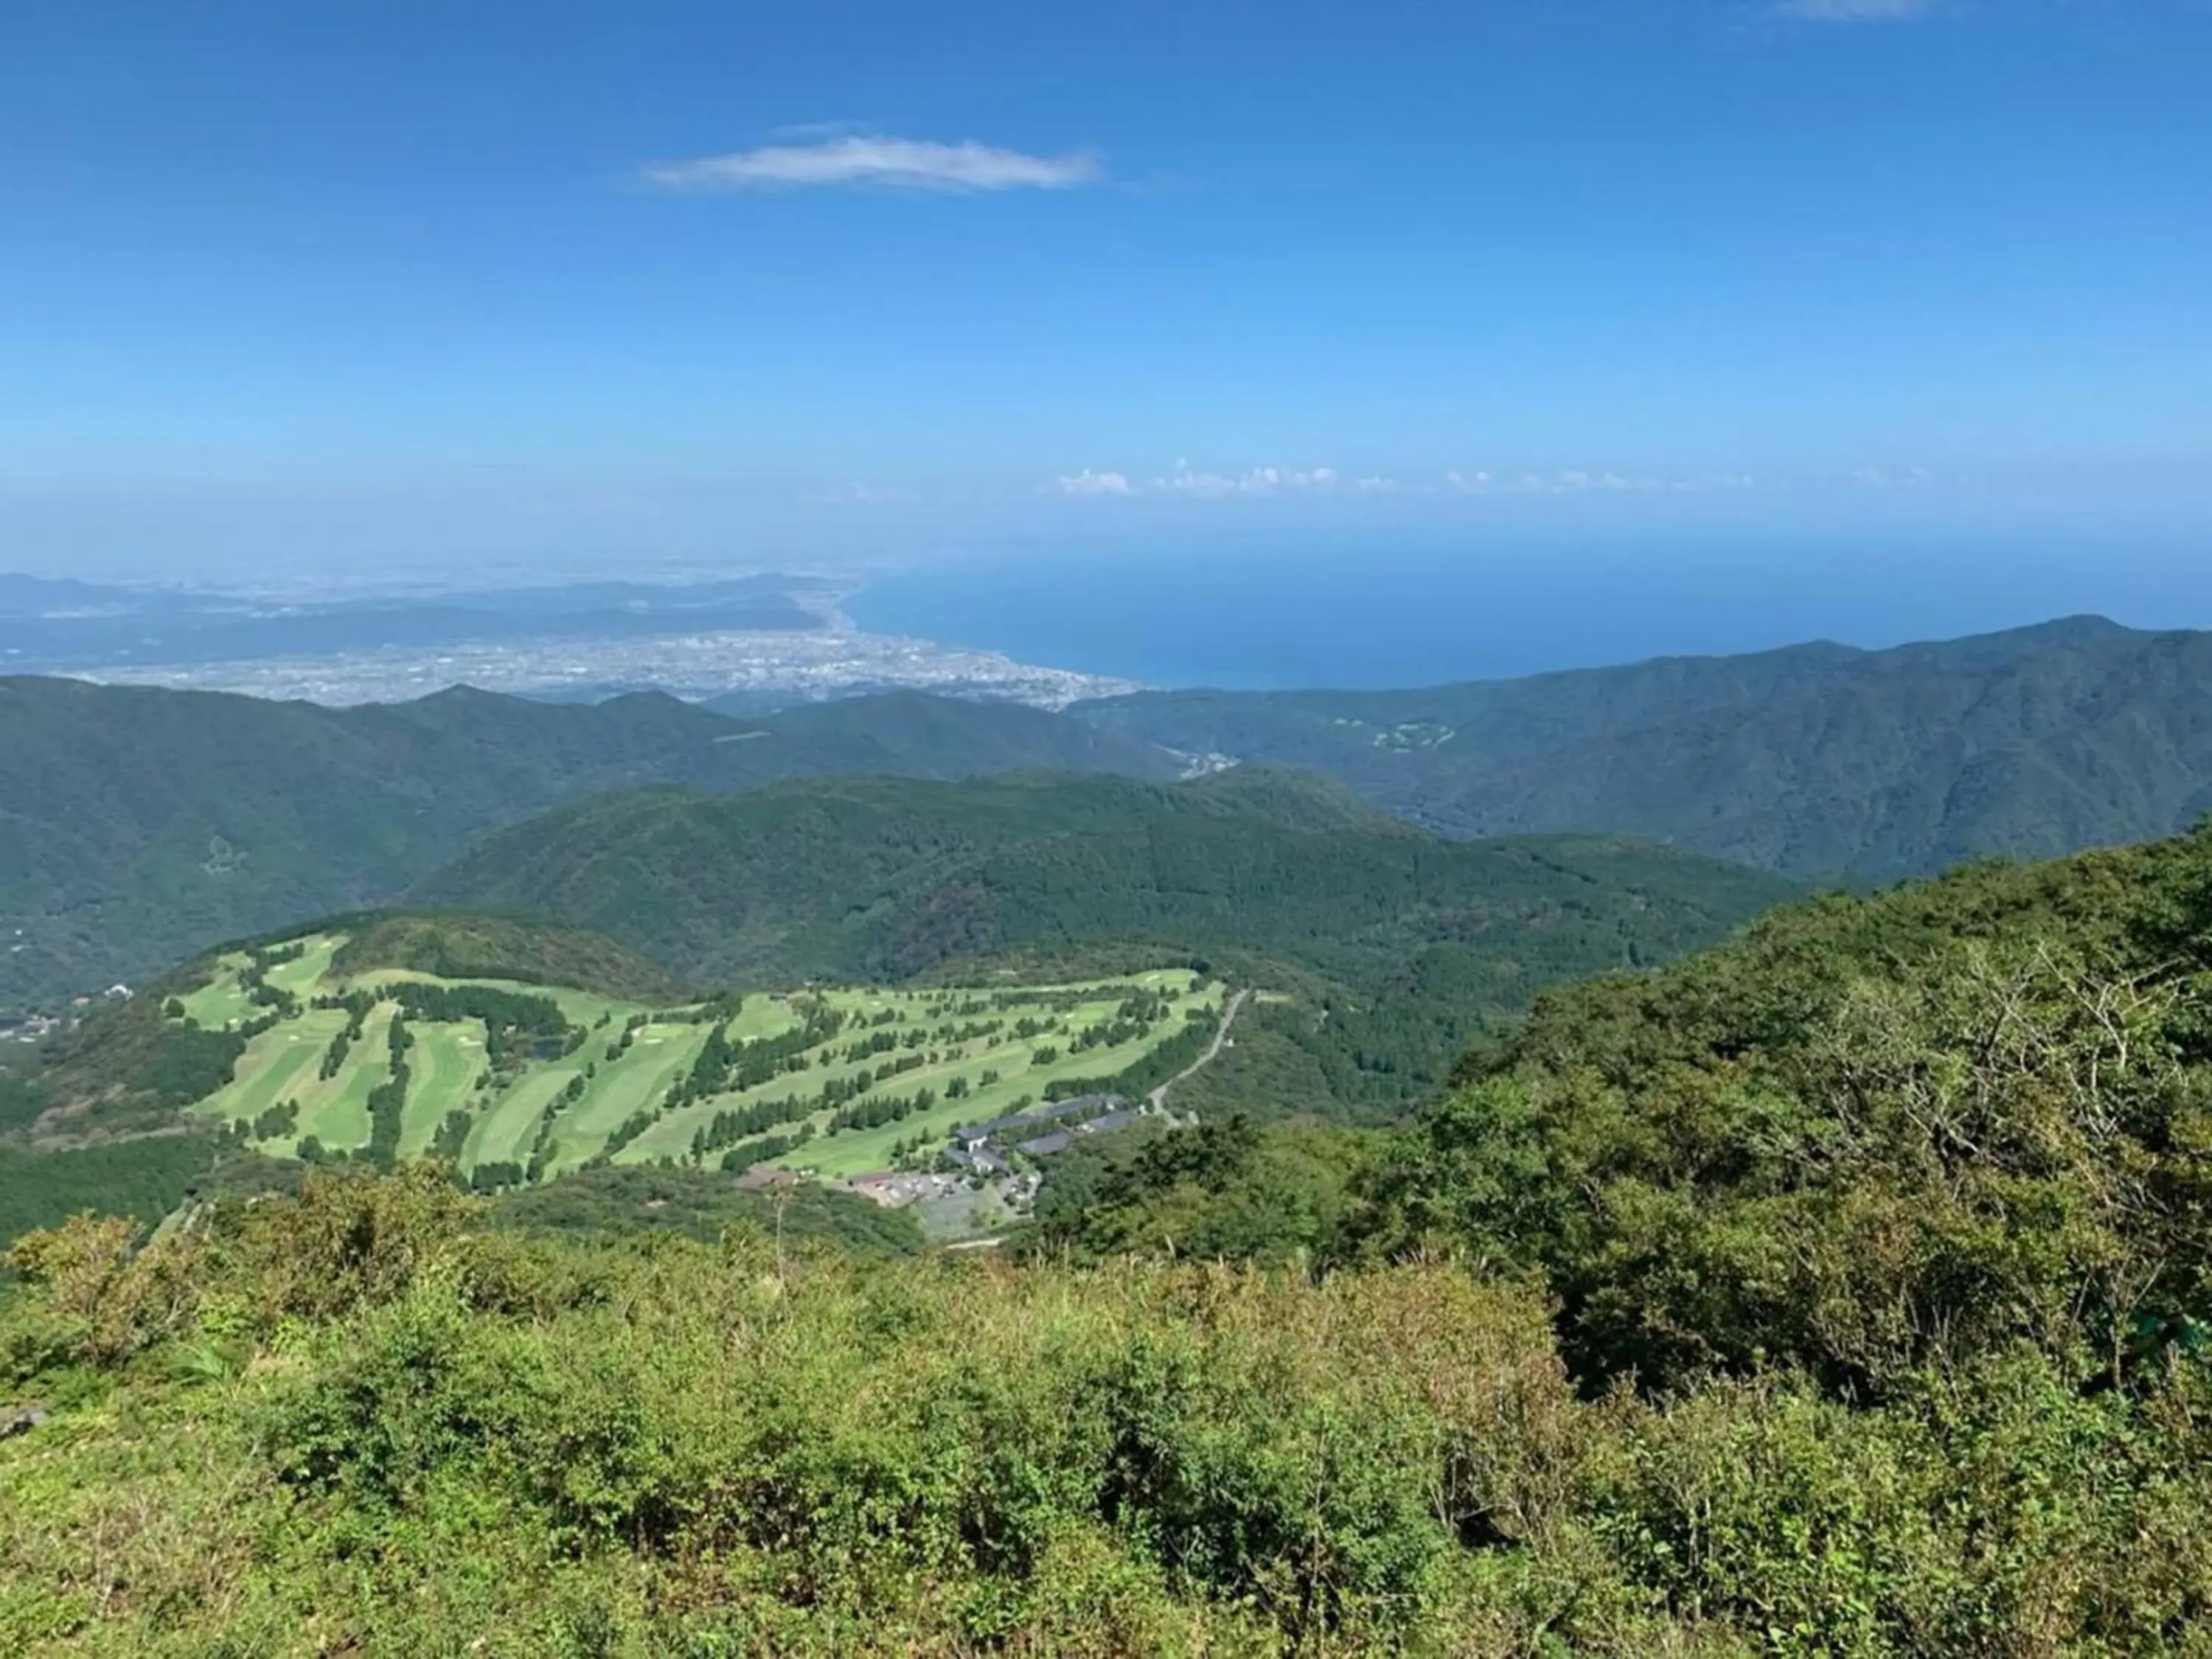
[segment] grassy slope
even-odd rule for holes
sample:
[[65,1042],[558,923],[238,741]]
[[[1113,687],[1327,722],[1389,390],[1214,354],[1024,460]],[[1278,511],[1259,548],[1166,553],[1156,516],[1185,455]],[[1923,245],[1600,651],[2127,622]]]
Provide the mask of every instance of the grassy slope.
[[553,1138],[556,1152],[548,1165],[557,1171],[574,1168],[597,1152],[610,1134],[636,1113],[659,1103],[669,1086],[687,1073],[708,1036],[709,1027],[698,1024],[649,1024],[638,1031],[631,1050],[617,1061],[600,1063],[581,1100],[562,1113]]
[[[1046,1085],[1058,1079],[1108,1075],[1124,1068],[1174,1032],[1184,1006],[1218,1006],[1219,990],[1194,998],[1188,994],[1191,975],[1181,970],[1160,970],[1131,976],[1061,1018],[1070,1030],[1111,1016],[1128,985],[1182,992],[1168,1021],[1151,1040],[1061,1057],[1042,1067],[1033,1063],[1036,1050],[1050,1043],[1066,1048],[1065,1036],[971,1041],[963,1059],[922,1066],[887,1081],[871,1092],[912,1095],[927,1086],[940,1096],[938,1106],[896,1123],[818,1137],[774,1163],[833,1174],[860,1173],[885,1168],[893,1143],[941,1136],[953,1125],[1003,1115],[1024,1094],[1042,1102]],[[615,1157],[617,1164],[646,1163],[687,1153],[695,1133],[726,1107],[815,1091],[882,1063],[880,1058],[857,1061],[837,1060],[766,1085],[743,1095],[702,1102],[670,1114]],[[963,1023],[957,1017],[935,1025],[919,1012],[927,994],[874,988],[830,991],[828,1001],[862,1017],[898,1008],[931,1035],[922,1047],[942,1047],[938,1030]],[[943,1099],[945,1086],[957,1075],[969,1079],[972,1093],[957,1100]],[[985,1089],[979,1084],[986,1069],[1000,1071],[1002,1080]],[[829,1111],[812,1115],[818,1131],[827,1125]],[[840,1049],[854,1037],[849,1030],[830,1047]],[[762,998],[762,1009],[783,1006]]]
[[448,1113],[462,1109],[475,1094],[475,1079],[484,1064],[484,1032],[480,1020],[448,1024],[410,1022],[408,1028],[413,1042],[407,1058],[410,1075],[399,1143],[399,1157],[410,1158],[425,1153]]
[[542,1117],[572,1079],[580,1075],[585,1061],[580,1055],[565,1060],[549,1062],[535,1067],[500,1094],[478,1115],[464,1149],[462,1164],[467,1169],[486,1163],[527,1164]]
[[[162,1297],[85,1296],[104,1237],[85,1228],[40,1249],[52,1279],[0,1301],[0,1348],[15,1396],[48,1401],[48,1419],[0,1447],[0,1651],[59,1656],[482,1654],[487,1659],[603,1654],[1261,1656],[1477,1656],[2024,1655],[2196,1653],[2212,1597],[2212,1404],[2201,1364],[2157,1364],[2130,1388],[2085,1390],[2063,1362],[2003,1346],[1916,1372],[1909,1392],[1878,1403],[1833,1396],[1802,1376],[1705,1377],[1666,1394],[1579,1390],[1540,1288],[1446,1261],[1313,1274],[1133,1261],[1099,1272],[1048,1264],[856,1261],[803,1247],[793,1223],[825,1220],[840,1237],[867,1216],[726,1202],[727,1187],[611,1170],[475,1212],[435,1182],[313,1179],[297,1198],[228,1209],[146,1261]],[[704,1242],[592,1239],[601,1218],[649,1206]]]

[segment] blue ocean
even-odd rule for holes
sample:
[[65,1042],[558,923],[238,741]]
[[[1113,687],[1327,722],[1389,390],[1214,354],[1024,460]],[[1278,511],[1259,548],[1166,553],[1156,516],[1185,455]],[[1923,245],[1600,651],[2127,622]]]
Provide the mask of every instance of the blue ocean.
[[1398,687],[1504,677],[1674,654],[1741,653],[1820,638],[1870,647],[2020,626],[2094,609],[2136,627],[2202,626],[2212,622],[2212,577],[2185,550],[1792,543],[1769,546],[1594,548],[1564,545],[1381,550],[1056,550],[932,564],[882,576],[848,605],[862,628],[1000,651],[1022,659],[1178,688]]

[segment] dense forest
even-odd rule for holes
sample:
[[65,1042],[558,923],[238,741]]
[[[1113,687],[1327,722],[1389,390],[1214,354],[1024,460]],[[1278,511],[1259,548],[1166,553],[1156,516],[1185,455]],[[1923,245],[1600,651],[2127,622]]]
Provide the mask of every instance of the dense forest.
[[0,1649],[65,1652],[1874,1654],[2195,1651],[2212,1622],[2212,828],[2179,841],[1796,904],[1677,965],[1547,991],[1524,1021],[1476,1046],[1437,1104],[1396,1132],[1228,1118],[1085,1152],[1009,1258],[884,1256],[887,1241],[810,1242],[784,1216],[682,1218],[697,1195],[659,1193],[670,1227],[616,1236],[584,1188],[563,1212],[487,1210],[428,1164],[398,1175],[312,1173],[294,1197],[205,1204],[155,1233],[87,1218],[19,1241],[0,1316],[0,1389],[42,1413],[1,1445]]
[[1559,979],[1680,956],[1793,893],[1791,884],[1753,871],[1621,837],[1550,837],[1475,843],[1443,842],[1386,817],[1324,779],[1269,769],[1238,769],[1182,784],[1030,774],[947,783],[882,779],[805,780],[723,799],[661,790],[607,797],[552,812],[499,836],[424,885],[422,899],[539,912],[605,933],[705,982],[906,979],[1015,969],[1048,978],[1194,958],[1273,994],[1253,1020],[1267,1075],[1239,1066],[1251,1109],[1389,1115],[1431,1091],[1467,1043]]

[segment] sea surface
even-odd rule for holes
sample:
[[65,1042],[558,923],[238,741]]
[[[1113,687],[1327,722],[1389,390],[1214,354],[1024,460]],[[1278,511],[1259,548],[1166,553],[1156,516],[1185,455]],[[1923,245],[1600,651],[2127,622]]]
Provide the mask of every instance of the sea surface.
[[1676,654],[1733,654],[1822,638],[1869,647],[1995,630],[2092,611],[2135,627],[2202,627],[2212,623],[2212,564],[2163,550],[1790,543],[1774,546],[1589,548],[1560,545],[1281,553],[1162,548],[968,558],[883,575],[846,605],[861,628],[1002,651],[1026,661],[1121,677],[1162,687],[1398,687],[1504,677]]

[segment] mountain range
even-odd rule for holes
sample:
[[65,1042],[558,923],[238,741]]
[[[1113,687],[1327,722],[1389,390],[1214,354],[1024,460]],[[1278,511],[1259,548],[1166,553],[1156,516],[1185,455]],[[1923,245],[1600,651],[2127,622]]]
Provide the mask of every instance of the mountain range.
[[1080,705],[1071,712],[1108,730],[1178,750],[1316,769],[1407,818],[1451,836],[1591,830],[1635,833],[1781,872],[1877,884],[1996,854],[2031,859],[2175,832],[2212,808],[2212,633],[2132,631],[2098,617],[2075,617],[2010,632],[1872,652],[1820,642],[1744,657],[1665,659],[1630,665],[1398,692],[1164,692]]
[[[641,693],[593,705],[541,703],[459,688],[410,703],[349,708],[31,678],[0,681],[0,1007],[137,979],[215,941],[422,891],[519,890],[534,857],[501,881],[433,880],[489,834],[590,797],[655,786],[728,795],[793,779],[868,775],[946,780],[1012,771],[1116,774],[1158,784],[1194,769],[1243,763],[1320,772],[1406,823],[1450,840],[1519,835],[1632,835],[1800,878],[1870,885],[1992,854],[2032,857],[2171,834],[2212,808],[2212,634],[2133,631],[2094,617],[1875,653],[1820,642],[1744,657],[1689,659],[1401,692],[1155,692],[1077,705],[1066,714],[899,692],[747,716]],[[593,829],[710,817],[713,809],[658,800],[594,809]],[[564,817],[532,832],[531,848],[551,847],[586,821]],[[738,966],[748,946],[698,956]]]
[[213,942],[393,897],[463,852],[478,835],[574,797],[659,783],[727,792],[793,776],[842,772],[954,776],[1000,768],[1107,769],[1153,778],[1174,775],[1177,763],[1148,745],[1030,708],[894,694],[736,720],[659,694],[635,694],[595,705],[551,705],[459,688],[407,704],[332,709],[307,703],[24,677],[0,680],[0,1006],[143,977]]

